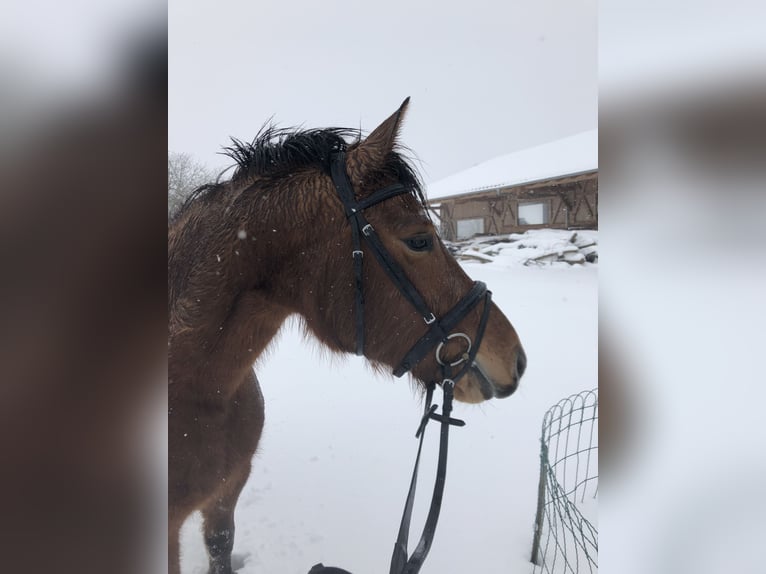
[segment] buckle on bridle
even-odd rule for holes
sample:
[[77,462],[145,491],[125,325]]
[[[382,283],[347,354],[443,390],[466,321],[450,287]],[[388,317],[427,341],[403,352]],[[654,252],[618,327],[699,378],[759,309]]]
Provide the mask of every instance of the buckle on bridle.
[[424,320],[427,325],[430,325],[436,321],[436,319],[433,313],[432,314],[431,312],[430,317],[423,317]]
[[359,257],[363,257],[364,254],[363,251],[359,250],[356,250],[352,251],[352,257],[356,257],[358,255]]
[[367,223],[362,229],[362,233],[366,236],[368,236],[374,229],[371,224]]

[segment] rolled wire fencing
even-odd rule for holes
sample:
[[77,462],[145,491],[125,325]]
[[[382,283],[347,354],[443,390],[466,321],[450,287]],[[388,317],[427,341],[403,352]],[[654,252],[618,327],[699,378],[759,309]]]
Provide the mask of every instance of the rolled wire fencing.
[[598,390],[594,389],[575,394],[560,401],[545,413],[542,426],[538,499],[531,559],[534,565],[533,573],[559,574],[597,572],[598,539],[597,532],[598,456]]

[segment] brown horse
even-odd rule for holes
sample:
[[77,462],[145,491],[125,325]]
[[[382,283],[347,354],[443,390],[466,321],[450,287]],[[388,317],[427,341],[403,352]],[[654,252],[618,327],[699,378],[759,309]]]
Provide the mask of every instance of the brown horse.
[[[233,512],[239,494],[247,479],[264,421],[263,399],[252,367],[289,315],[300,314],[308,331],[334,352],[356,351],[355,286],[350,225],[330,174],[333,155],[344,151],[347,177],[359,199],[392,184],[403,184],[412,191],[372,206],[364,213],[386,249],[437,317],[444,315],[471,289],[472,283],[441,242],[427,213],[417,174],[399,151],[396,139],[407,107],[408,100],[366,138],[347,143],[355,133],[349,130],[263,130],[251,145],[236,141],[228,151],[238,164],[230,181],[201,188],[186,203],[170,224],[168,252],[169,296],[169,572],[179,574],[178,536],[182,523],[195,509],[202,512],[211,573],[230,573],[234,531]],[[376,367],[395,367],[429,328],[364,245],[364,355]],[[517,385],[526,361],[516,332],[504,315],[490,302],[485,334],[473,367],[454,387],[455,399],[472,403],[510,395]],[[442,381],[435,354],[431,353],[412,367],[412,376],[419,382]],[[459,322],[454,331],[475,332],[483,316],[479,305]],[[460,357],[460,338],[446,342],[442,358]]]

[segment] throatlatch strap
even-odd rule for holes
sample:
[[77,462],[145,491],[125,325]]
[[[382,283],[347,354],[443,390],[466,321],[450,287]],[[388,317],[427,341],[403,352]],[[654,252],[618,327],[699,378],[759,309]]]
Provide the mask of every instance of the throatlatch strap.
[[[359,227],[352,222],[350,226],[352,235],[352,254],[355,279],[355,301],[354,310],[356,330],[356,355],[362,356],[364,349],[364,300],[362,287],[363,283],[363,252],[361,246]],[[345,210],[347,217],[352,216],[356,211],[355,207],[356,203],[353,190],[345,169],[345,155],[342,151],[336,157],[331,166],[332,179]]]

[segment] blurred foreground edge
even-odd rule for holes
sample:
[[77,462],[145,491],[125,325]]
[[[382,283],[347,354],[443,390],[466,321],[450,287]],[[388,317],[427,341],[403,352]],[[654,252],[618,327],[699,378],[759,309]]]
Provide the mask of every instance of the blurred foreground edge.
[[[600,567],[611,573],[710,574],[763,571],[760,545],[766,537],[766,504],[755,486],[766,483],[766,437],[761,424],[766,395],[762,372],[763,325],[766,321],[766,227],[763,222],[766,205],[766,49],[762,33],[763,5],[704,2],[693,19],[682,5],[652,11],[652,5],[611,5],[599,21],[606,40],[600,43],[600,245],[599,289],[602,476],[599,501]],[[630,65],[631,54],[644,66]]]
[[[165,546],[164,458],[166,446],[164,369],[165,303],[167,84],[167,48],[164,22],[158,33],[144,34],[123,52],[109,83],[64,103],[35,110],[34,129],[4,131],[0,148],[0,262],[0,517],[0,546],[3,572],[112,573],[150,572],[165,561],[151,555]],[[3,105],[4,126],[12,123],[19,110]]]

